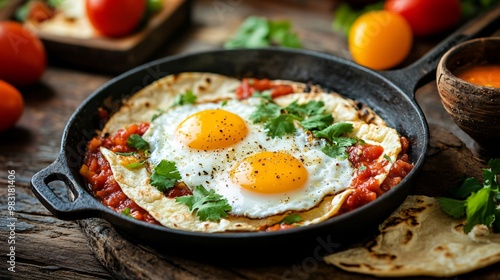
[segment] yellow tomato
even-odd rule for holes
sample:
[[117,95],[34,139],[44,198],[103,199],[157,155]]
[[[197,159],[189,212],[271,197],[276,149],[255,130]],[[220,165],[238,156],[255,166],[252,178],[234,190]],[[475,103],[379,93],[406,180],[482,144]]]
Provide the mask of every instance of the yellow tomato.
[[407,56],[412,48],[413,36],[410,26],[405,18],[395,13],[383,10],[367,12],[356,19],[351,28],[348,35],[348,44],[353,60],[359,64],[372,69],[379,70],[384,70],[395,66],[402,62]]

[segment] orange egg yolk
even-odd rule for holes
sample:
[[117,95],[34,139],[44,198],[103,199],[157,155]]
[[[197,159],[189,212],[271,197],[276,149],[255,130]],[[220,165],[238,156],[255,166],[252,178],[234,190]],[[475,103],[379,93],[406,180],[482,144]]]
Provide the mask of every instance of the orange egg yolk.
[[264,194],[274,194],[297,190],[303,187],[307,181],[308,175],[307,171],[301,161],[294,157],[288,154],[280,152],[264,152],[251,155],[245,158],[234,167],[231,171],[231,178],[234,184],[251,191]]
[[237,115],[227,111],[219,109],[213,110],[206,110],[198,112],[190,116],[180,123],[176,130],[175,134],[178,140],[182,143],[193,149],[204,150],[211,150],[228,147],[241,141],[245,138],[248,132],[247,126],[244,120]]

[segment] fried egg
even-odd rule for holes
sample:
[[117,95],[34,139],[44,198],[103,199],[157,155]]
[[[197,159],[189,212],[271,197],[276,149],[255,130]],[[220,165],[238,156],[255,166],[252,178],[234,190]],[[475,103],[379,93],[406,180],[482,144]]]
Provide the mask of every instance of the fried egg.
[[142,137],[150,144],[150,164],[155,167],[163,160],[174,161],[184,183],[191,188],[201,184],[208,190],[213,190],[226,199],[232,208],[230,215],[252,218],[263,218],[291,211],[304,211],[317,206],[325,196],[337,193],[346,189],[350,185],[354,171],[348,159],[341,159],[329,157],[320,150],[326,143],[321,139],[314,139],[304,130],[299,127],[294,134],[281,137],[272,138],[267,135],[263,125],[253,123],[249,118],[256,109],[261,99],[252,98],[243,101],[231,100],[225,102],[196,104],[175,107],[167,111],[153,121],[149,129]]

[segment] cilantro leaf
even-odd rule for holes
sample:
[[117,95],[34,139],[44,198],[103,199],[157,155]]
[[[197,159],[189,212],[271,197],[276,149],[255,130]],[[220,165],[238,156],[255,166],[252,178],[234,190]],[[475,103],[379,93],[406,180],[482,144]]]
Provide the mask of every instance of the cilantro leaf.
[[318,138],[325,138],[331,141],[335,138],[339,137],[343,134],[349,133],[353,131],[353,125],[350,123],[335,123],[322,130],[314,132],[314,136]]
[[453,190],[452,189],[452,193],[455,197],[460,198],[465,198],[471,194],[471,193],[476,192],[482,188],[483,187],[477,178],[467,178],[465,179],[460,187]]
[[131,134],[127,140],[127,146],[134,148],[135,148],[140,151],[146,151],[150,149],[149,143],[143,139],[140,135],[136,134]]
[[460,187],[451,192],[456,197],[466,199],[464,200],[457,200],[450,198],[439,197],[438,200],[443,211],[454,217],[466,215],[466,222],[464,228],[464,232],[469,233],[475,225],[483,224],[494,231],[500,232],[500,185],[498,181],[498,176],[500,172],[500,159],[492,159],[488,162],[489,168],[483,170],[483,184],[481,184],[477,178],[466,178]]
[[150,184],[155,187],[160,191],[165,191],[173,187],[176,182],[181,179],[180,173],[177,170],[175,162],[163,160],[155,167],[154,171],[150,177]]
[[213,190],[206,190],[203,186],[199,185],[194,188],[193,195],[183,196],[176,198],[176,202],[182,203],[188,206],[189,210],[192,212],[196,211],[196,214],[202,222],[208,220],[210,221],[217,222],[222,218],[226,218],[228,215],[227,211],[231,211],[232,207],[228,204],[227,200]]
[[298,104],[298,100],[295,100],[286,107],[285,109],[288,113],[303,117],[305,118],[307,116],[322,115],[325,110],[323,101],[316,101],[312,100],[306,103]]
[[273,103],[268,103],[262,102],[257,108],[257,110],[253,112],[252,113],[249,118],[255,123],[264,122],[268,121],[270,119],[280,116],[282,108],[279,106]]
[[271,119],[267,122],[264,124],[264,128],[267,130],[267,135],[273,137],[271,138],[280,137],[286,134],[291,134],[295,132],[296,128],[294,124],[294,120],[298,118],[297,117],[293,115],[289,114],[283,114]]
[[455,218],[459,218],[464,216],[465,214],[466,209],[465,205],[465,201],[450,198],[442,197],[438,197],[437,200],[440,206],[444,212],[451,216]]
[[174,102],[172,105],[172,107],[185,105],[188,104],[195,104],[195,103],[197,99],[197,95],[196,95],[190,90],[189,89],[186,93],[182,94],[178,94],[175,98]]
[[252,16],[248,16],[242,23],[231,38],[224,43],[224,48],[249,48],[266,47],[272,45],[294,48],[301,48],[301,43],[297,35],[292,29],[292,26],[290,22],[285,20],[281,21],[276,21],[270,20],[264,17]]
[[345,149],[346,148],[342,146],[330,145],[326,145],[320,150],[324,153],[330,157],[335,158],[343,159],[347,158],[347,153]]
[[334,120],[332,115],[330,114],[319,114],[321,115],[316,115],[308,118],[300,122],[300,124],[304,129],[311,130],[322,130],[328,127]]
[[487,225],[489,227],[493,222],[495,218],[495,206],[494,202],[490,198],[491,192],[491,188],[483,188],[475,193],[473,193],[467,198],[466,203],[466,209],[467,221],[464,227],[464,232],[469,233],[474,225],[481,224]]
[[302,219],[299,214],[291,214],[282,219],[279,223],[281,224],[282,223],[290,225],[291,224],[297,223],[303,220]]

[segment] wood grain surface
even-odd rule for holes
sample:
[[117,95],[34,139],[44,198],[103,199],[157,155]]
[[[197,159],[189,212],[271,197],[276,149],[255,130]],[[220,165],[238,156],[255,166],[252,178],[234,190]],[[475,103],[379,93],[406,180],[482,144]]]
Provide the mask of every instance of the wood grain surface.
[[[22,90],[25,100],[25,110],[16,128],[0,133],[0,279],[378,279],[371,276],[349,273],[304,256],[301,260],[283,264],[230,266],[179,258],[175,256],[160,256],[126,240],[106,222],[97,218],[78,221],[62,221],[53,217],[34,196],[29,185],[32,176],[55,160],[60,150],[62,132],[72,113],[92,92],[111,79],[113,76],[77,69],[51,57],[50,64],[40,82]],[[152,59],[174,54],[219,48],[246,16],[257,14],[273,18],[290,18],[304,42],[304,48],[330,53],[349,59],[345,39],[342,34],[331,32],[332,13],[337,2],[316,0],[260,1],[199,0],[194,2],[192,23],[176,34],[153,55]],[[434,82],[430,83],[417,90],[416,99],[424,111],[431,129],[431,145],[423,171],[418,177],[413,193],[435,196],[444,193],[463,176],[479,176],[486,162],[472,153],[473,143],[451,120],[442,107]],[[496,264],[452,279],[500,279],[500,269]],[[15,273],[8,271],[9,245],[7,241],[12,232],[9,227],[15,217]],[[8,170],[15,170],[15,209],[11,217],[8,208]],[[441,37],[418,42],[406,64],[432,47]],[[63,185],[55,183],[50,187],[63,197],[67,191]]]

